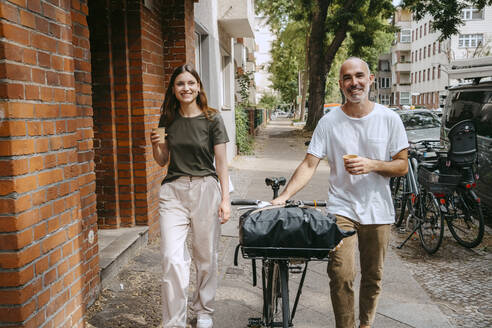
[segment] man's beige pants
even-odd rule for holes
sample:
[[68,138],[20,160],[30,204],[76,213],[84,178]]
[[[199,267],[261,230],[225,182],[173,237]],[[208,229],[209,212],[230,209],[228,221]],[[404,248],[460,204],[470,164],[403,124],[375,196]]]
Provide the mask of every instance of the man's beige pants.
[[187,291],[189,284],[191,259],[185,244],[189,228],[192,230],[191,241],[193,256],[197,271],[197,280],[192,304],[192,308],[199,317],[213,315],[213,310],[211,306],[214,300],[217,286],[217,259],[218,243],[220,232],[220,223],[218,215],[218,208],[221,200],[220,186],[214,177],[191,177],[185,176],[161,186],[160,195],[160,218],[162,263],[163,267],[162,290],[163,327],[186,327],[187,301]]
[[337,328],[355,328],[354,301],[354,292],[353,285],[356,273],[355,266],[355,249],[357,241],[360,255],[361,277],[359,303],[359,313],[360,325],[372,325],[375,315],[379,296],[381,292],[381,286],[384,258],[389,241],[390,225],[386,224],[362,225],[345,217],[337,215],[337,225],[344,230],[356,230],[357,234],[344,239],[341,247],[330,255],[330,260],[328,266],[328,274],[330,278],[330,291]]

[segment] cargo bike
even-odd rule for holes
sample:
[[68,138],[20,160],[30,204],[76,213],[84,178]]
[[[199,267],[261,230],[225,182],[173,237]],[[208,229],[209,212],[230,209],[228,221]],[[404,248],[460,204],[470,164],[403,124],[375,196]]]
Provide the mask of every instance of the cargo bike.
[[[252,266],[253,286],[257,285],[256,260],[261,261],[261,277],[263,300],[262,318],[249,318],[247,327],[281,327],[285,328],[292,327],[307,271],[309,261],[328,261],[330,252],[345,238],[355,233],[340,230],[336,224],[336,218],[332,215],[324,213],[317,208],[326,206],[326,202],[318,202],[290,201],[286,205],[274,206],[261,200],[232,200],[231,205],[244,205],[237,210],[245,212],[240,216],[239,229],[240,242],[235,251],[234,264],[238,266],[238,255],[240,250],[244,259],[251,259]],[[289,303],[289,273],[302,273],[292,309]],[[272,188],[274,198],[278,197],[278,189],[287,182],[284,177],[265,178],[265,183]]]

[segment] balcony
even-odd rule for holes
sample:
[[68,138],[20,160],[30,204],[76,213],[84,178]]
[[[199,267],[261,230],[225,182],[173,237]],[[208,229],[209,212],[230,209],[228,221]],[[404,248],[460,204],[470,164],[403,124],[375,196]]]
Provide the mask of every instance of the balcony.
[[254,38],[254,7],[253,0],[218,0],[218,20],[219,24],[230,36],[236,38],[245,37]]
[[394,66],[395,71],[400,72],[410,72],[411,68],[411,63],[396,63],[395,68]]
[[410,42],[406,43],[398,42],[390,48],[392,53],[398,51],[411,51],[411,44]]

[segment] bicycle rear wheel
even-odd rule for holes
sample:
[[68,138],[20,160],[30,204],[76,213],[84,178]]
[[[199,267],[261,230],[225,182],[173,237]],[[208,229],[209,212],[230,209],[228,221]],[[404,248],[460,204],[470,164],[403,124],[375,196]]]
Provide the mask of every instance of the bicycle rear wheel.
[[482,210],[477,198],[472,190],[460,190],[455,192],[449,199],[450,201],[450,215],[447,216],[447,224],[452,235],[460,245],[469,248],[477,247],[482,241],[484,233],[484,220]]
[[444,218],[438,202],[432,192],[422,191],[417,198],[417,202],[416,207],[418,215],[418,219],[420,224],[419,229],[419,235],[421,243],[427,253],[432,254],[438,250],[443,240],[444,224]]

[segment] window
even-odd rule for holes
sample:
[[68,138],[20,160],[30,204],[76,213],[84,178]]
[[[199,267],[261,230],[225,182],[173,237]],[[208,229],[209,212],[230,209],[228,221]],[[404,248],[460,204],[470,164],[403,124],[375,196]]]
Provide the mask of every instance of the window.
[[412,31],[412,43],[414,40],[414,31]]
[[222,110],[231,110],[232,106],[232,91],[231,87],[232,83],[231,81],[232,69],[232,62],[231,57],[226,54],[223,50],[223,54],[221,57],[221,61],[222,67],[221,71],[222,77],[222,91],[223,105]]
[[427,23],[425,23],[424,26],[424,37],[427,33]]
[[406,61],[406,59],[404,55],[401,55],[400,58],[400,63],[405,63]]
[[428,25],[429,27],[429,32],[428,30],[429,34],[434,32],[434,30],[432,26],[432,21],[429,21]]
[[424,68],[422,75],[422,81],[425,82],[426,78],[426,72]]
[[390,71],[389,62],[386,60],[382,61],[380,61],[380,70],[383,71]]
[[410,105],[410,93],[408,92],[401,92],[400,95],[400,105]]
[[438,53],[441,53],[441,43],[439,40],[438,45]]
[[390,95],[388,94],[382,94],[380,95],[379,96],[379,103],[383,105],[390,105]]
[[419,31],[420,36],[418,37],[422,38],[422,26],[420,26],[420,33]]
[[437,54],[436,53],[436,42],[434,42],[433,45],[433,55]]
[[391,80],[389,77],[380,77],[379,80],[379,88],[390,88]]
[[435,67],[433,67],[432,70],[432,80],[436,79],[435,78]]
[[422,71],[419,71],[419,76],[418,81],[420,84],[421,80],[421,75]]
[[410,38],[411,30],[407,29],[402,29],[400,33],[400,42],[403,43],[409,43],[411,42]]
[[471,7],[470,7],[463,9],[461,12],[461,19],[466,20],[482,20],[483,18],[483,11],[479,11],[478,9]]
[[439,65],[438,68],[438,80],[441,76],[441,65]]
[[422,49],[419,49],[419,60],[423,59],[422,58]]
[[483,34],[460,34],[459,37],[459,44],[458,44],[460,48],[476,47],[482,44],[483,38]]
[[432,56],[431,55],[431,46],[429,43],[428,48],[428,57]]
[[457,90],[453,92],[448,96],[451,100],[449,108],[449,113],[446,115],[444,124],[447,128],[451,128],[455,124],[460,121],[466,119],[472,119],[474,122],[477,129],[477,134],[488,138],[492,138],[492,92],[489,90],[477,90],[471,89],[469,90]]
[[428,68],[427,71],[427,79],[429,82],[430,78],[430,68]]
[[426,48],[424,45],[423,52],[423,57],[425,60],[426,56]]

